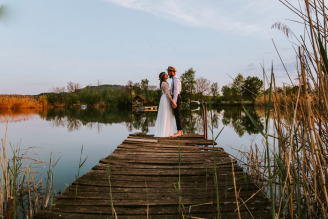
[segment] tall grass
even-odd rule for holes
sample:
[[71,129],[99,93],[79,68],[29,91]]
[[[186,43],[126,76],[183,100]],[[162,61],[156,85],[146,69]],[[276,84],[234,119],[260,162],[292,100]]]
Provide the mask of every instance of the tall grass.
[[[210,110],[211,124],[211,128],[210,128],[212,136],[213,153],[213,157],[214,175],[214,181],[216,194],[217,202],[217,219],[221,219],[220,207],[219,202],[219,196],[218,183],[216,167],[217,167],[216,163],[215,146],[214,148],[215,142],[223,130],[225,128],[223,127],[215,138],[214,137],[214,126],[213,121],[212,108],[211,99],[209,103],[210,105]],[[207,103],[202,103],[205,104]],[[233,166],[233,163],[232,164]]]
[[[256,145],[243,155],[248,159],[244,165],[248,167],[249,174],[259,185],[263,185],[262,189],[266,191],[272,203],[272,218],[328,218],[328,196],[327,192],[328,166],[328,123],[328,72],[327,43],[327,22],[326,7],[323,1],[307,0],[300,2],[300,8],[296,7],[286,0],[279,0],[300,17],[305,29],[304,30],[305,35],[297,38],[291,30],[284,26],[274,25],[279,29],[284,31],[288,30],[296,39],[298,44],[295,48],[297,63],[297,82],[299,86],[296,97],[286,100],[286,94],[277,92],[273,69],[271,73],[269,96],[266,117],[266,130],[261,134],[265,137],[264,145],[265,151],[259,156],[260,148]],[[275,133],[269,133],[268,124],[270,117]]]
[[43,162],[30,158],[28,151],[20,149],[18,145],[9,147],[7,142],[8,124],[7,125],[6,131],[4,139],[1,139],[0,158],[1,167],[0,170],[0,182],[1,186],[0,191],[0,217],[5,218],[31,218],[41,209],[48,206],[49,200],[54,198],[55,192],[53,185],[53,170],[59,160],[54,161],[50,155],[50,162],[48,163],[49,169],[44,182],[47,188],[43,189],[43,181],[41,177],[36,177],[33,168],[38,166],[40,164],[44,164]]
[[109,155],[107,166],[107,174],[109,185],[109,187],[110,193],[109,193],[111,205],[112,216],[114,216],[114,212],[115,212],[113,203],[112,190],[111,185],[111,181],[110,176],[111,178],[110,163],[110,157]]
[[181,184],[180,169],[181,165],[182,157],[181,151],[179,137],[178,140],[178,154],[179,158],[178,175],[178,183],[177,181],[178,186],[177,188],[175,184],[174,186],[178,193],[179,199],[179,215],[181,215],[183,219],[184,217],[185,219],[186,213],[186,212],[183,202],[181,191]]
[[47,100],[46,96],[40,96],[39,98],[35,98],[30,96],[16,95],[9,95],[7,96],[3,95],[1,96],[0,97],[0,108],[9,109],[15,109],[34,108],[40,108],[47,107]]
[[82,161],[83,146],[82,144],[80,158],[78,168],[78,172],[76,176],[75,174],[76,182],[76,187],[75,200],[77,197],[78,183],[80,170],[86,161],[88,157],[88,156]]

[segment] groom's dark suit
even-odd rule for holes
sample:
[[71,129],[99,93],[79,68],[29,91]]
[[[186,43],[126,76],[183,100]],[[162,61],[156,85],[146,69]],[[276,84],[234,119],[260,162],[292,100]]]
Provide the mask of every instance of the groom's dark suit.
[[177,106],[174,110],[175,117],[176,121],[177,130],[182,130],[183,128],[182,122],[181,107],[181,94],[180,96],[181,88],[181,83],[180,79],[175,76],[172,79],[172,84],[171,88],[172,96],[173,100],[176,102]]

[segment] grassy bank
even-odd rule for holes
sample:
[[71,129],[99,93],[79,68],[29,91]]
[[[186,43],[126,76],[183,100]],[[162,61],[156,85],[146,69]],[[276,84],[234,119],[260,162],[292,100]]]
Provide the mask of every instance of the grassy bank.
[[5,109],[14,109],[41,108],[47,107],[48,104],[46,96],[35,97],[20,95],[1,95],[0,98],[0,108]]

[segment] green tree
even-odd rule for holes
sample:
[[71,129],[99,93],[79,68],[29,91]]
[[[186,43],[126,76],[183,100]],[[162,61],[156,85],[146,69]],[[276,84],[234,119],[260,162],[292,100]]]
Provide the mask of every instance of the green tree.
[[49,93],[47,96],[47,100],[49,104],[53,105],[56,104],[58,100],[58,96],[54,93]]
[[126,87],[129,91],[130,95],[131,100],[132,98],[132,92],[133,82],[130,80],[128,80]]
[[85,103],[83,104],[87,103],[88,99],[89,92],[88,89],[84,88],[83,88],[80,93],[80,99],[81,103]]
[[79,99],[79,96],[77,94],[70,92],[71,93],[67,93],[64,97],[64,101],[66,105],[72,105],[77,103]]
[[245,80],[243,76],[239,73],[235,79],[234,80],[232,86],[232,91],[233,99],[239,101],[237,102],[241,102],[243,93],[244,92],[244,88]]
[[102,95],[101,93],[102,99],[103,101],[107,101],[106,100],[109,95],[109,89],[106,89],[106,88],[102,90]]
[[140,83],[137,83],[133,84],[132,88],[133,92],[137,95],[141,95],[142,91]]
[[192,98],[192,94],[195,89],[196,80],[195,79],[195,75],[196,71],[192,68],[190,68],[181,75],[180,80],[181,78],[182,89],[181,93],[183,94],[187,94],[188,93],[190,97],[190,102]]
[[203,99],[203,96],[208,94],[209,93],[211,89],[210,88],[210,84],[211,84],[210,80],[209,80],[205,78],[201,77],[196,79],[196,91],[198,95],[199,100],[200,99]]
[[233,100],[231,98],[232,93],[231,95],[231,89],[229,85],[224,85],[226,86],[222,86],[221,91],[223,96],[223,100],[226,101],[231,100],[229,101]]
[[211,86],[211,92],[213,97],[217,97],[219,88],[218,84],[216,81],[215,83],[213,82]]
[[143,93],[147,100],[148,97],[148,93],[149,81],[148,79],[142,79],[141,82],[141,88]]
[[53,87],[49,90],[51,91],[57,95],[57,102],[61,104],[62,104],[64,100],[64,96],[66,92],[66,88],[64,86],[62,87]]
[[258,78],[259,77],[254,77],[248,76],[245,81],[244,87],[243,98],[246,98],[244,99],[254,101],[255,98],[260,94],[261,90],[263,87],[263,81]]

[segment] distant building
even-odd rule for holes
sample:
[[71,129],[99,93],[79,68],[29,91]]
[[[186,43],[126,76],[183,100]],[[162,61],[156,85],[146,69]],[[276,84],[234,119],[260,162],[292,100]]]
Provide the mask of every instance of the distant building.
[[145,100],[142,96],[138,95],[136,95],[132,100],[132,107],[134,108],[138,107],[142,107],[144,104]]

